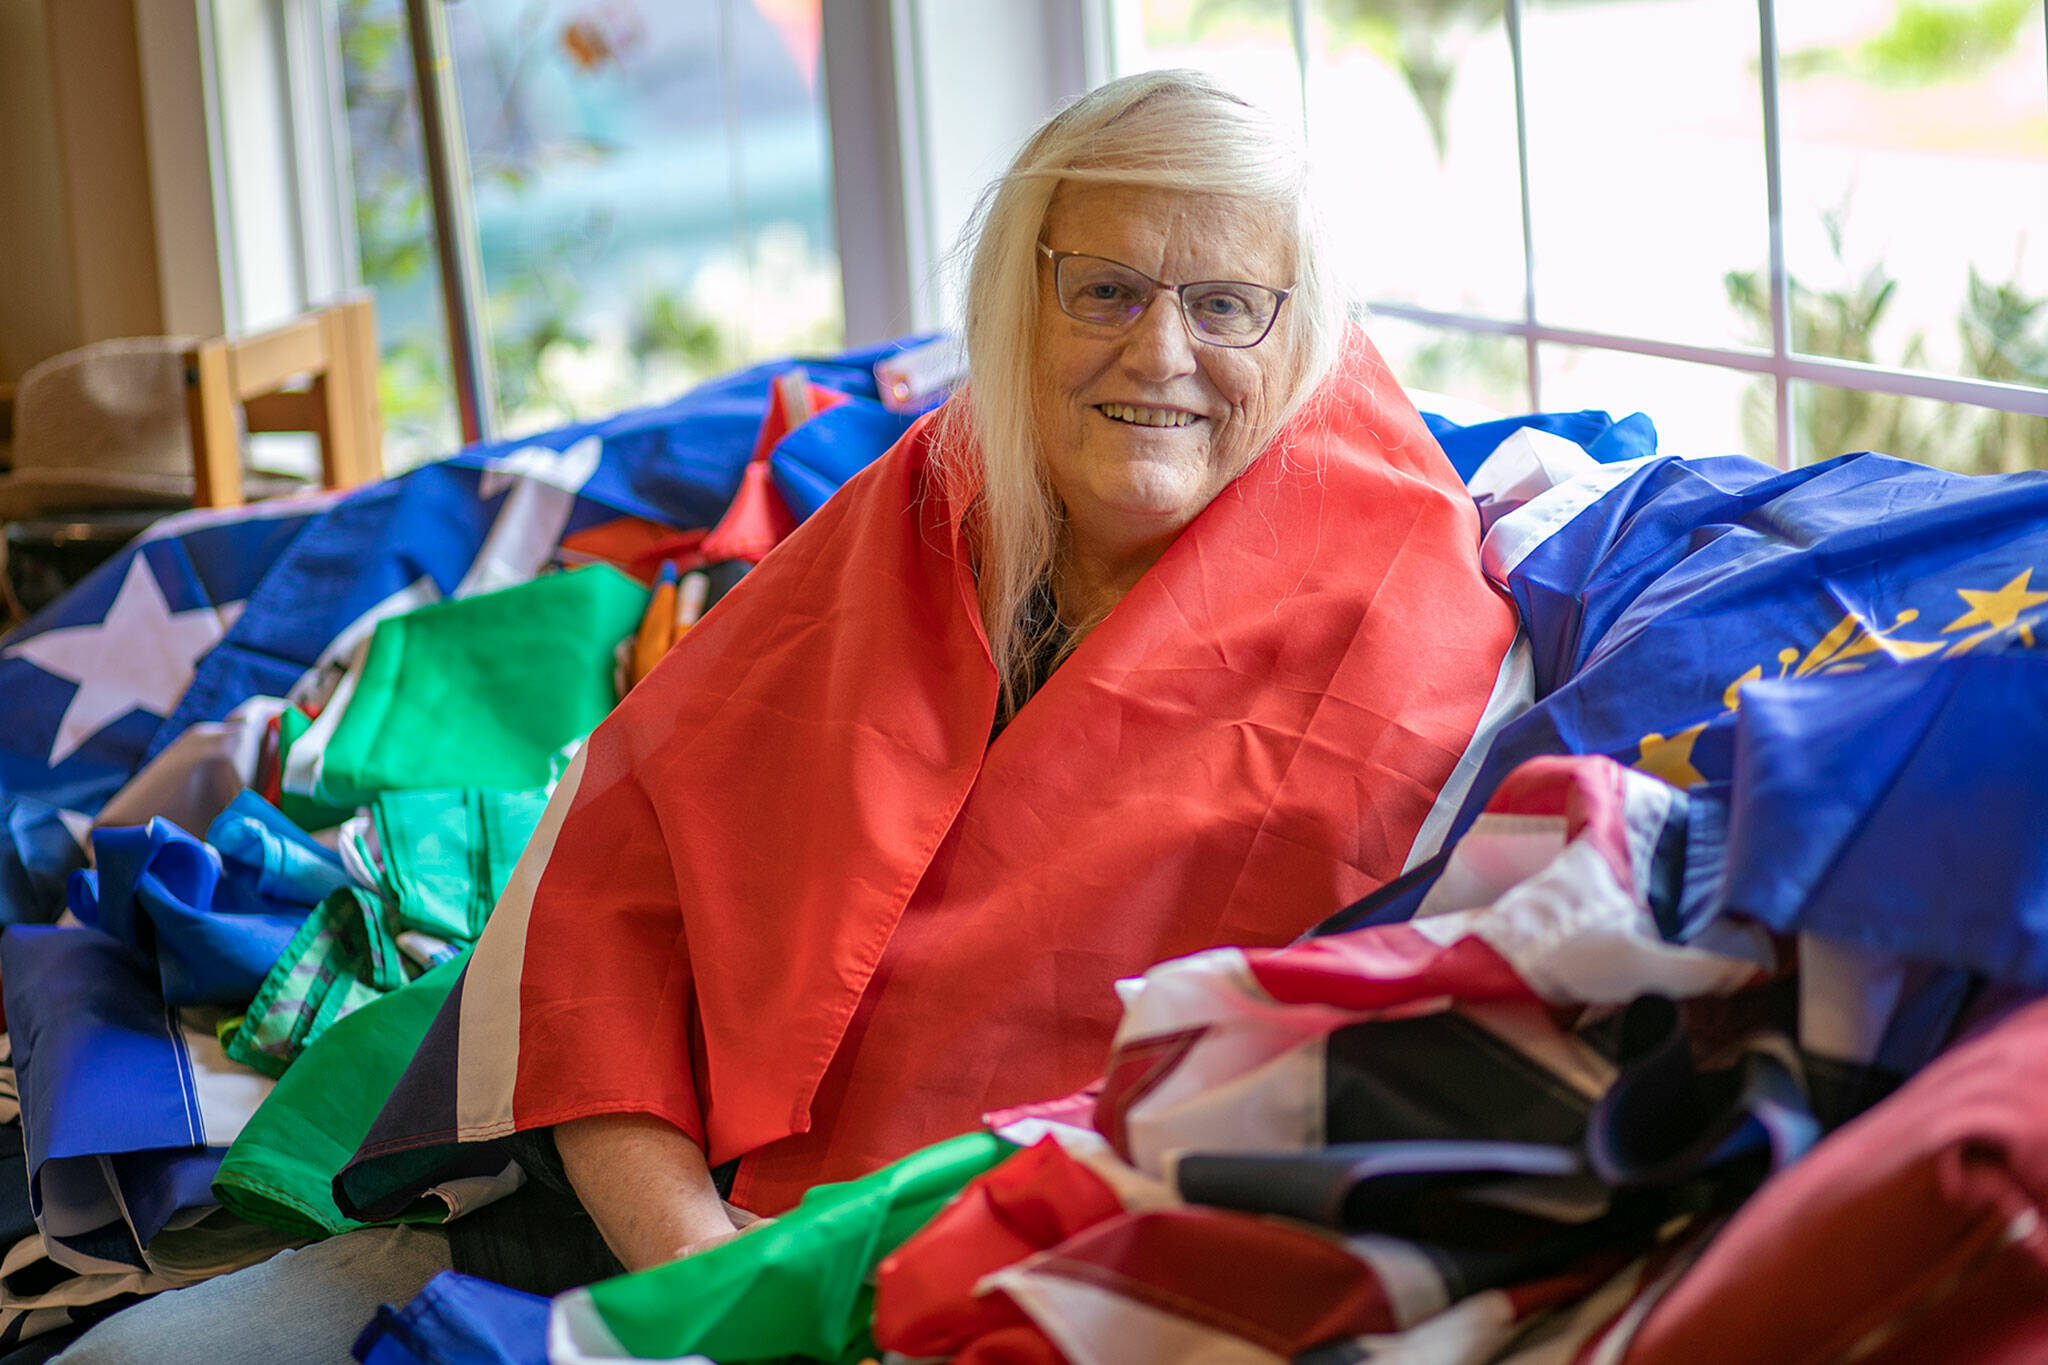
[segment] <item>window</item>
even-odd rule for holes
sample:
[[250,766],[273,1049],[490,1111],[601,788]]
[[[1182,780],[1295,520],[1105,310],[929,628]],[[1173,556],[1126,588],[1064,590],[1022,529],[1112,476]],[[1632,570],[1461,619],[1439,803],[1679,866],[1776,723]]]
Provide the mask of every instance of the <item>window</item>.
[[[688,6],[633,0],[477,0],[444,6],[469,180],[456,189],[467,196],[481,270],[480,332],[487,338],[497,435],[516,435],[671,397],[697,380],[774,353],[836,347],[843,331],[820,61],[820,0],[712,0]],[[404,0],[340,0],[340,41],[362,278],[377,290],[383,355],[381,382],[391,464],[400,466],[453,449],[457,437],[452,386]]]
[[1202,66],[1276,108],[1301,107],[1348,266],[1372,304],[1371,332],[1407,383],[1502,409],[1597,407],[1650,412],[1673,453],[1746,452],[1787,465],[1867,448],[1974,472],[2048,467],[2048,44],[2041,0],[1844,0],[1784,6],[1753,0],[1115,0],[1116,67]]

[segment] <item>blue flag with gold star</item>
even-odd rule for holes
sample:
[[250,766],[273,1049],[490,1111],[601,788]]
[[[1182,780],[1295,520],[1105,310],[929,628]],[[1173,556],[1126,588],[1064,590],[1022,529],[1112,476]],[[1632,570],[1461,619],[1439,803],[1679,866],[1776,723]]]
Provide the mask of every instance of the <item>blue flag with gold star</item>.
[[1905,663],[2037,647],[2048,634],[2048,473],[1971,477],[1867,453],[1784,472],[1742,457],[1646,459],[1610,466],[1553,488],[1493,523],[1482,558],[1488,571],[1516,600],[1532,652],[1536,703],[1501,731],[1473,788],[1478,802],[1524,758],[1553,753],[1604,754],[1687,788],[1732,777],[1735,728],[1747,685],[1762,680],[1840,677],[1884,670]]

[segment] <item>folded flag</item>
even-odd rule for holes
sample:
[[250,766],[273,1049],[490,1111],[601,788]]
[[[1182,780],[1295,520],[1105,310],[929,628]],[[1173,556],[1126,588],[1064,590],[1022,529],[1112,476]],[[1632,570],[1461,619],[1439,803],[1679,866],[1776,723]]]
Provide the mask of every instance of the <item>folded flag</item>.
[[469,787],[520,789],[546,786],[562,765],[564,750],[587,734],[616,704],[613,651],[636,627],[647,604],[647,589],[608,565],[588,565],[464,599],[425,606],[378,623],[363,655],[321,714],[291,748],[285,761],[284,790],[342,809],[364,804],[381,792],[395,789]]
[[878,1262],[926,1222],[970,1181],[1016,1149],[990,1134],[976,1132],[927,1148],[858,1180],[817,1187],[781,1219],[754,1226],[738,1238],[678,1261],[569,1292],[555,1299],[549,1322],[548,1359],[556,1365],[633,1358],[666,1359],[698,1351],[716,1360],[745,1361],[794,1356],[827,1361],[857,1361],[873,1353],[871,1275]]
[[1501,730],[1474,790],[1484,794],[1525,758],[1548,753],[1603,753],[1685,788],[1730,778],[1735,722],[1749,683],[1868,672],[1920,660],[2032,647],[2048,618],[2048,482],[2031,475],[1968,477],[1875,455],[1859,455],[1785,472],[1739,457],[1614,464],[1554,488],[1493,523],[1482,555],[1488,574],[1513,595],[1532,647],[1537,703]]
[[[438,1274],[404,1307],[382,1306],[354,1344],[353,1355],[365,1365],[548,1365],[546,1342],[550,1301],[544,1298],[448,1270]],[[679,1365],[713,1364],[696,1357]]]
[[0,924],[49,922],[62,913],[65,887],[72,873],[84,863],[83,842],[90,818],[27,795],[0,801]]
[[545,808],[546,792],[410,791],[378,795],[368,825],[374,850],[357,855],[366,863],[377,860],[374,887],[341,889],[321,902],[277,955],[225,1047],[229,1057],[268,1075],[279,1076],[320,1036],[348,1015],[465,951],[480,932]]
[[206,1021],[167,1009],[153,968],[132,947],[95,930],[19,925],[0,935],[0,975],[21,1091],[21,1109],[33,1208],[53,1260],[81,1272],[143,1270],[177,1279],[199,1278],[260,1258],[289,1241],[270,1231],[208,1221],[216,1206],[207,1187],[223,1152],[270,1089],[270,1080],[225,1059]]
[[306,840],[255,795],[246,793],[208,832],[235,851],[231,862],[219,849],[158,818],[141,827],[102,829],[93,833],[96,867],[75,873],[66,896],[78,920],[128,944],[157,967],[163,1001],[173,1008],[199,1004],[239,1007],[250,999],[319,896],[348,880],[338,861]]
[[2018,1360],[2039,1357],[2048,1345],[2048,1239],[2040,1214],[2048,1186],[2048,1123],[2039,1100],[2048,1086],[2048,1003],[2026,1007],[1935,1061],[1877,1109],[1832,1135],[1799,1164],[1768,1182],[1710,1243],[1688,1273],[1655,1302],[1624,1355],[1637,1365],[1672,1365],[1706,1359],[1738,1359],[1759,1365],[1850,1358],[1885,1365],[1932,1360]]
[[89,814],[126,781],[153,748],[157,732],[176,707],[200,660],[237,623],[251,594],[301,533],[334,506],[335,495],[313,495],[227,512],[198,511],[165,518],[87,577],[79,585],[0,641],[0,709],[9,719],[0,737],[0,801],[24,795]]
[[1616,423],[1605,411],[1587,411],[1532,414],[1462,425],[1427,411],[1421,416],[1461,478],[1470,483],[1481,466],[1515,432],[1527,430],[1552,434],[1576,445],[1601,464],[1631,461],[1656,454],[1657,435],[1648,416],[1638,412]]
[[[366,1225],[342,1215],[333,1203],[332,1181],[365,1135],[459,973],[460,957],[429,971],[401,990],[373,997],[315,1038],[239,1131],[215,1173],[211,1190],[222,1206],[244,1218],[300,1236],[326,1236]],[[501,1169],[447,1182],[387,1221],[439,1223],[504,1192],[517,1177]]]
[[1755,683],[1745,686],[1733,738],[1734,781],[1726,793],[1726,862],[1706,912],[1747,916],[1781,932],[1802,932],[1918,961],[1951,965],[2031,991],[2048,990],[2048,850],[2039,834],[2048,824],[2048,782],[2042,781],[2041,756],[2048,753],[2048,655],[2029,651],[1972,653],[1850,674]]

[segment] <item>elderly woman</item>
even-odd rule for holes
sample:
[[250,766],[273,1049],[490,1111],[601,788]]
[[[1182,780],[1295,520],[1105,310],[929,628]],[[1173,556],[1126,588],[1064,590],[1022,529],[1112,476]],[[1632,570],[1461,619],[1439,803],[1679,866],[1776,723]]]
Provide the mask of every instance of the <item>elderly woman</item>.
[[[387,1218],[448,1177],[489,1175],[513,1155],[534,1174],[562,1174],[621,1264],[643,1268],[731,1236],[737,1224],[973,1126],[988,1109],[1069,1093],[1098,1073],[1119,1011],[1112,983],[1160,959],[1220,944],[1282,943],[1430,852],[1433,812],[1484,720],[1515,631],[1514,614],[1479,574],[1475,511],[1409,404],[1324,277],[1299,154],[1255,109],[1184,71],[1133,76],[1084,96],[1038,131],[985,201],[967,289],[968,386],[797,530],[601,727],[563,782],[463,978],[337,1191],[345,1210]],[[379,1297],[400,1297],[450,1260],[439,1233],[362,1232],[192,1291],[184,1322],[258,1299],[308,1304],[316,1280],[352,1329]]]

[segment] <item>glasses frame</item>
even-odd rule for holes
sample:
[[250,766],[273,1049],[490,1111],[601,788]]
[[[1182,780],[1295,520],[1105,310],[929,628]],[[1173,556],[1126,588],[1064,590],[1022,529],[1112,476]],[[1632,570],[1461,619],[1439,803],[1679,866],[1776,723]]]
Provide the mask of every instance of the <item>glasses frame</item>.
[[[1119,331],[1132,325],[1150,305],[1150,298],[1121,323],[1083,316],[1072,311],[1067,305],[1059,285],[1060,267],[1069,259],[1087,259],[1115,266],[1147,281],[1152,286],[1154,298],[1161,291],[1175,294],[1179,314],[1190,338],[1199,343],[1225,349],[1247,349],[1258,346],[1269,337],[1293,288],[1280,289],[1248,281],[1228,280],[1202,280],[1175,285],[1157,279],[1122,262],[1095,254],[1055,250],[1041,240],[1036,244],[1038,249],[1053,265],[1055,298],[1065,316],[1090,325]],[[1227,341],[1204,335],[1188,312],[1188,291],[1213,286],[1222,286],[1259,291],[1274,298],[1273,308],[1263,331],[1254,339],[1241,342]]]

